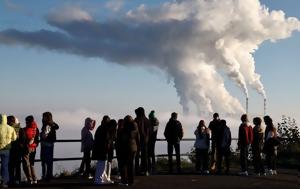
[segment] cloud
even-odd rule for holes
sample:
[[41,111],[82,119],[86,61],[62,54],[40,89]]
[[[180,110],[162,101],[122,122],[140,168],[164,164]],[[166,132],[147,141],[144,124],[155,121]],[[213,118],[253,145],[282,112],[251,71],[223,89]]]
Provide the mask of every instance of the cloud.
[[88,57],[97,57],[113,63],[146,67],[155,67],[165,72],[173,81],[184,112],[188,112],[192,103],[199,113],[217,111],[223,113],[240,113],[244,111],[239,101],[228,92],[224,84],[223,72],[237,85],[246,96],[248,96],[248,86],[252,87],[265,98],[266,96],[260,77],[255,70],[255,62],[253,54],[263,42],[269,40],[273,42],[291,36],[292,32],[300,29],[300,22],[295,18],[286,18],[283,11],[270,11],[257,0],[225,0],[221,1],[191,0],[179,0],[152,7],[141,5],[135,9],[129,11],[122,17],[112,20],[98,21],[87,12],[77,7],[65,8],[64,11],[52,12],[47,16],[47,23],[57,30],[43,30],[28,32],[11,29],[0,31],[0,43],[12,45],[22,45],[36,47]]
[[119,11],[123,6],[124,4],[124,0],[109,0],[105,5],[106,8],[115,12]]

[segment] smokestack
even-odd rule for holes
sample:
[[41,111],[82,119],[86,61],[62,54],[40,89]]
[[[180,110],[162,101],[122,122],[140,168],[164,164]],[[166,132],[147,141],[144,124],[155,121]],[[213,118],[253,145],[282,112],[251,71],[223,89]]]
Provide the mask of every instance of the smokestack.
[[248,107],[249,99],[247,96],[246,101],[246,114],[248,114],[248,110],[249,106]]
[[264,98],[264,116],[266,116],[266,107],[267,109],[266,105],[267,106],[266,102],[266,98]]

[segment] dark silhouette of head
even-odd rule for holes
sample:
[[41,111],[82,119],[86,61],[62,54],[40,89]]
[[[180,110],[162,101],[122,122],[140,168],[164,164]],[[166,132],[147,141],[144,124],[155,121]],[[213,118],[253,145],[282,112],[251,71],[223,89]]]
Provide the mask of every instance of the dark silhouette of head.
[[12,115],[8,116],[7,117],[7,123],[8,125],[13,126],[15,123],[16,125],[16,118]]
[[225,127],[227,123],[226,124],[226,120],[222,119],[220,122],[220,125],[223,127]]
[[273,125],[273,121],[271,117],[267,115],[268,116],[264,116],[264,121],[267,126],[269,125]]
[[26,125],[30,125],[34,120],[34,117],[31,115],[27,116],[25,119]]
[[177,120],[178,114],[175,112],[174,111],[171,115],[171,119],[176,120]]
[[261,125],[262,121],[263,120],[259,117],[255,117],[253,120],[253,124],[256,125]]
[[241,121],[244,122],[248,122],[249,120],[248,119],[248,115],[247,114],[243,114],[241,117]]
[[143,107],[140,107],[136,109],[135,112],[136,116],[139,117],[144,117],[145,115],[145,111]]
[[124,117],[124,125],[126,123],[133,122],[133,118],[129,115],[128,115]]
[[108,115],[104,115],[106,116],[103,116],[101,123],[101,125],[106,125],[108,122],[109,124],[110,118]]
[[52,125],[53,123],[52,113],[50,112],[44,112],[42,115],[42,121],[43,125]]
[[217,120],[218,118],[219,120],[219,114],[218,113],[214,113],[213,115],[213,119]]
[[205,126],[205,121],[204,120],[200,120],[199,124],[200,128],[201,126]]

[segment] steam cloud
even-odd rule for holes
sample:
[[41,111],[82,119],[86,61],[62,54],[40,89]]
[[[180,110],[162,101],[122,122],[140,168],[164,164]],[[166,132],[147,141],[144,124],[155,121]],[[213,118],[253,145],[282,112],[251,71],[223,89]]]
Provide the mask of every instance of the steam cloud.
[[77,7],[70,7],[50,13],[47,17],[47,23],[57,30],[42,30],[30,32],[20,31],[13,29],[5,30],[0,32],[0,43],[13,45],[18,44],[42,48],[89,57],[98,57],[114,63],[125,65],[150,66],[162,70],[172,78],[183,108],[184,112],[189,111],[190,101],[194,104],[199,112],[211,112],[216,111],[230,113],[238,113],[244,110],[236,98],[230,95],[224,85],[224,80],[221,73],[225,73],[248,97],[248,84],[265,98],[266,96],[263,85],[260,79],[260,75],[255,72],[255,63],[253,54],[264,41],[269,40],[273,42],[277,40],[287,38],[296,30],[300,30],[300,22],[295,18],[286,18],[283,11],[270,11],[257,0],[180,0],[166,3],[156,7],[149,7],[142,5],[133,10],[128,11],[123,17],[115,20],[98,21],[87,12]]

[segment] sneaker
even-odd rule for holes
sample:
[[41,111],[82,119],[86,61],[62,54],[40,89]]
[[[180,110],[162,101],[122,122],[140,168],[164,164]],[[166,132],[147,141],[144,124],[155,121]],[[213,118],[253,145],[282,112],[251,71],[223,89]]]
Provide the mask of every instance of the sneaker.
[[110,178],[109,180],[108,178],[107,183],[112,184],[114,184],[114,180],[113,182]]
[[256,176],[261,176],[261,174],[259,173],[257,173]]
[[271,171],[273,172],[273,175],[277,175],[277,171],[275,170]]
[[130,186],[126,183],[119,183],[119,186]]
[[151,174],[147,171],[146,170],[145,176],[149,176]]
[[203,173],[204,174],[209,174],[209,171],[208,170],[204,170]]
[[94,178],[93,176],[89,174],[88,179],[90,180]]
[[268,175],[273,175],[273,171],[274,170],[270,169],[267,171]]
[[248,172],[246,171],[242,172],[240,172],[239,175],[242,176],[248,176]]

